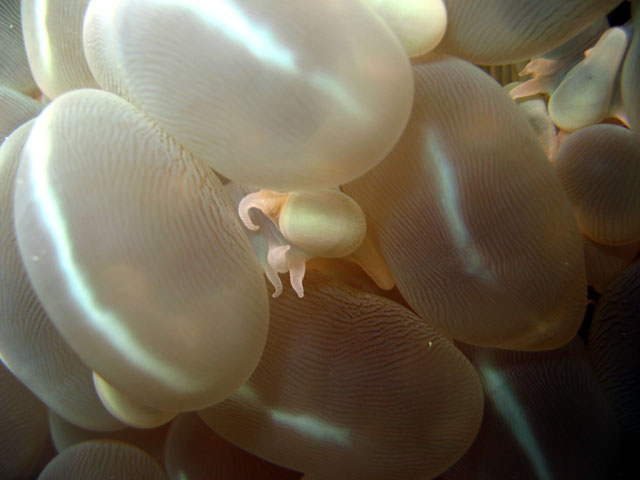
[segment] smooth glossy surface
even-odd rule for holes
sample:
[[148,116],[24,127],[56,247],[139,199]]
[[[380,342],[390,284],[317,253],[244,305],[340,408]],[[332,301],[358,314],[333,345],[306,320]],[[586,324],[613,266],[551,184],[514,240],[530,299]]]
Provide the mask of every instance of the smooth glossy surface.
[[363,0],[381,16],[403,45],[409,57],[416,57],[427,53],[435,48],[444,35],[447,23],[447,14],[443,0]]
[[117,389],[148,406],[167,411],[201,408],[227,397],[251,374],[262,352],[267,332],[268,306],[262,274],[228,198],[213,171],[187,153],[141,113],[114,94],[95,90],[79,90],[57,97],[37,119],[24,149],[16,183],[16,235],[23,261],[37,295],[58,329],[83,361]]
[[379,162],[399,137],[411,109],[412,83],[408,59],[401,45],[378,17],[360,2],[341,0],[314,2],[252,0],[122,0],[94,0],[88,9],[84,35],[85,52],[91,69],[100,86],[121,91],[189,151],[235,182],[253,187],[284,191],[336,186],[359,176]]

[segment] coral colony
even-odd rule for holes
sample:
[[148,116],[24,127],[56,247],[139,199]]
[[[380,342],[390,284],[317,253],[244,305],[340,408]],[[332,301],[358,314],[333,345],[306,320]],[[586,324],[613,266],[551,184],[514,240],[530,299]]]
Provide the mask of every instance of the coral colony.
[[639,478],[633,456],[640,443],[640,262],[640,73],[640,1],[606,0],[6,0],[0,3],[0,370],[0,479],[57,478],[389,480],[468,479],[582,479]]

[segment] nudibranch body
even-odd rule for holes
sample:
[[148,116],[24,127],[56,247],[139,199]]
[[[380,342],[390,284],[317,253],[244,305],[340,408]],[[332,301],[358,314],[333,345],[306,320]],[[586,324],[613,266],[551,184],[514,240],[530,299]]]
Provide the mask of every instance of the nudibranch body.
[[[238,185],[230,184],[226,187],[238,205],[239,216],[245,226],[253,235],[254,248],[269,280],[275,288],[274,298],[282,293],[282,285],[277,273],[290,273],[291,284],[300,298],[304,296],[302,281],[305,273],[306,261],[314,257],[335,258],[349,256],[363,243],[366,232],[366,220],[361,208],[352,198],[337,189],[329,189],[284,193],[266,190],[249,193],[242,197],[245,192]],[[252,218],[249,213],[253,208],[262,212],[262,216]],[[259,235],[263,238],[255,238],[255,234]]]

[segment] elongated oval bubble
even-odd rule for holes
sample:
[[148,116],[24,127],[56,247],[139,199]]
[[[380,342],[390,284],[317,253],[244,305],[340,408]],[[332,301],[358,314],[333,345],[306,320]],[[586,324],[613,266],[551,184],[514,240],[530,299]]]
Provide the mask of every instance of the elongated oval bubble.
[[31,71],[40,90],[51,99],[67,91],[80,88],[94,88],[98,87],[87,65],[82,46],[82,30],[84,16],[89,0],[44,1],[40,0],[23,0],[21,7],[21,16],[25,45]]
[[40,453],[44,446],[48,435],[47,411],[45,406],[23,385],[17,380],[0,360],[0,435],[0,479],[15,479],[30,478]]
[[167,412],[152,408],[135,401],[129,396],[116,389],[95,372],[93,372],[93,380],[96,391],[102,403],[105,407],[113,416],[121,421],[126,425],[138,428],[152,428],[160,426],[168,422],[177,415],[177,412]]
[[167,476],[160,466],[147,454],[138,448],[123,442],[97,440],[78,444],[65,450],[53,459],[44,469],[39,476],[38,480],[83,480],[91,478],[93,480],[133,479],[158,480],[167,480]]
[[127,427],[117,431],[107,432],[97,432],[80,428],[66,421],[54,413],[50,411],[49,416],[49,432],[55,450],[59,453],[76,444],[92,440],[108,440],[121,441],[136,446],[154,458],[159,465],[164,465],[164,446],[170,424],[151,429],[143,429]]
[[540,352],[520,352],[459,345],[476,369],[482,382],[486,400],[482,426],[474,443],[462,459],[440,478],[444,480],[466,480],[471,478],[535,480],[557,478],[578,478],[586,480],[598,480],[616,477],[619,445],[618,430],[613,411],[593,369],[582,341],[578,337],[565,346],[556,350]]
[[478,64],[505,64],[528,59],[546,52],[568,40],[579,33],[600,17],[610,11],[620,2],[616,0],[543,0],[533,2],[529,0],[445,0],[448,18],[448,23],[444,38],[435,50],[461,57]]
[[637,86],[640,85],[640,8],[638,4],[634,4],[633,19],[633,35],[626,55],[621,74],[620,82],[621,88],[621,94],[624,105],[624,109],[630,124],[636,136],[636,139],[640,141],[640,88]]
[[600,122],[608,115],[612,99],[619,80],[620,65],[624,57],[629,40],[626,32],[622,28],[616,27],[607,30],[598,41],[587,56],[569,71],[552,94],[549,100],[548,108],[550,117],[559,128],[571,132]]
[[638,316],[640,309],[640,260],[636,260],[607,289],[602,296],[594,313],[588,340],[589,352],[598,376],[613,406],[614,412],[622,433],[621,448],[624,463],[630,474],[629,478],[634,478],[640,471],[637,461],[637,447],[640,443],[640,413],[637,406],[640,402],[640,353],[638,346],[640,339],[640,324]]
[[90,89],[73,91],[56,98],[38,117],[24,148],[15,188],[16,235],[24,264],[37,294],[53,322],[80,358],[114,387],[147,406],[167,411],[201,408],[222,400],[242,384],[256,366],[266,339],[268,316],[267,294],[260,269],[231,204],[213,170],[192,157],[135,108],[114,94]]
[[6,87],[0,86],[0,143],[16,129],[21,125],[39,114],[44,105],[37,101],[15,90]]
[[14,183],[23,146],[34,120],[15,130],[0,147],[0,247],[0,356],[8,368],[49,408],[76,425],[95,430],[111,430],[124,427],[103,408],[94,390],[90,371],[66,343],[54,326],[32,288],[20,256],[14,232],[13,204]]
[[541,349],[558,347],[571,339],[579,327],[586,302],[586,290],[582,241],[568,202],[548,160],[520,109],[493,80],[471,64],[453,57],[433,54],[428,62],[415,66],[416,97],[411,119],[401,139],[384,161],[369,173],[342,188],[358,202],[366,214],[369,232],[391,270],[400,291],[414,310],[445,333],[468,343],[514,349]]
[[34,91],[36,87],[30,71],[27,59],[21,25],[20,11],[21,7],[21,0],[3,0],[0,4],[0,46],[0,86],[10,88],[25,93],[30,93]]
[[88,8],[83,41],[89,65],[100,86],[121,91],[182,145],[232,181],[254,187],[286,191],[335,186],[359,176],[380,161],[400,135],[411,109],[412,83],[408,58],[399,42],[377,16],[362,3],[349,0],[301,3],[297,0],[187,0],[179,2],[172,0],[94,0]]
[[595,241],[607,245],[622,245],[640,241],[640,151],[636,136],[628,129],[616,125],[602,124],[584,128],[569,135],[563,142],[558,151],[555,161],[556,173],[572,205],[580,229],[586,236]]
[[443,0],[364,0],[366,4],[376,11],[384,20],[402,44],[410,57],[416,57],[427,53],[435,48],[444,35],[447,23],[447,14]]
[[302,474],[268,462],[253,455],[224,440],[204,423],[196,413],[184,413],[177,417],[172,423],[167,436],[165,466],[170,480],[256,480],[296,480],[301,478]]
[[473,440],[480,422],[483,401],[480,385],[475,372],[465,358],[450,342],[404,307],[384,298],[357,291],[341,283],[328,281],[314,272],[308,272],[304,299],[299,299],[288,288],[279,299],[272,299],[269,338],[260,363],[250,380],[229,399],[199,413],[207,424],[223,437],[240,447],[271,462],[299,471],[313,479],[381,479],[432,478],[458,459]]
[[640,251],[640,242],[624,245],[603,245],[584,237],[585,253],[585,264],[588,284],[592,286],[596,291],[601,292],[610,284],[619,277],[622,272],[631,264],[636,256]]

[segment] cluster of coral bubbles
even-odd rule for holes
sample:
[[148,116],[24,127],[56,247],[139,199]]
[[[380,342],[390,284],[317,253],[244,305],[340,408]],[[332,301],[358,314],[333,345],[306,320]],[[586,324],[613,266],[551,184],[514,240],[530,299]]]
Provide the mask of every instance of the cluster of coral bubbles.
[[[640,262],[634,261],[640,249],[640,1],[599,0],[5,0],[0,3],[0,429],[0,479],[304,479],[308,480],[549,479],[608,479],[620,474],[640,443]],[[613,10],[626,12],[621,22],[610,22]]]

